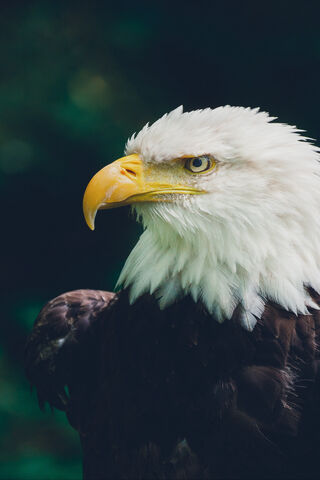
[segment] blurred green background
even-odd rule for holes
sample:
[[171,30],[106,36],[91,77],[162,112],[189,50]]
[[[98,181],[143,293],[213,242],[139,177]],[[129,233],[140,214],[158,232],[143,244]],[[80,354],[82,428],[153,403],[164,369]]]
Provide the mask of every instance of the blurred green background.
[[80,288],[112,289],[122,264],[140,233],[140,229],[129,216],[127,208],[100,213],[94,234],[87,228],[82,217],[81,205],[84,188],[93,174],[107,163],[121,156],[127,137],[146,123],[181,104],[190,109],[227,104],[262,107],[286,122],[296,124],[314,138],[320,137],[319,93],[320,77],[320,51],[319,2],[284,1],[166,2],[56,2],[43,1],[2,3],[0,14],[0,174],[2,229],[1,279],[2,283],[0,365],[0,479],[75,479],[81,477],[81,459],[78,438],[60,412],[40,413],[23,374],[23,351],[26,337],[41,306],[51,298],[65,291]]

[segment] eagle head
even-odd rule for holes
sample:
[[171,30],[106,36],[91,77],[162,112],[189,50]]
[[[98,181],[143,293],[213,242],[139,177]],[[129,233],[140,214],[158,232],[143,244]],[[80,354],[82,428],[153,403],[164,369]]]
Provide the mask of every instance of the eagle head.
[[319,150],[295,127],[280,123],[259,109],[227,106],[186,112],[180,107],[165,115],[151,125],[147,124],[138,134],[134,134],[127,142],[125,156],[106,166],[95,175],[88,185],[83,199],[84,214],[89,227],[93,230],[96,211],[130,204],[143,224],[145,230],[127,260],[117,283],[129,289],[131,303],[144,293],[154,294],[162,309],[186,295],[201,303],[216,320],[222,321],[231,317],[237,305],[241,307],[241,323],[251,330],[262,313],[267,299],[294,313],[308,314],[308,307],[317,308],[308,293],[309,286],[320,292],[320,175]]

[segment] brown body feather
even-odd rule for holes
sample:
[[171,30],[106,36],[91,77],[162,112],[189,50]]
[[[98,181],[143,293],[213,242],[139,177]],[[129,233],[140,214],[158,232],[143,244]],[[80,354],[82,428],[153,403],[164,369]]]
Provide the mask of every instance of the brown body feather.
[[318,478],[318,451],[320,440],[319,338],[320,314],[315,311],[306,316],[291,314],[273,304],[268,304],[263,315],[251,333],[240,327],[237,310],[231,320],[220,324],[188,298],[161,312],[152,296],[141,297],[133,306],[129,306],[127,293],[114,294],[100,291],[81,290],[62,295],[48,303],[40,313],[26,347],[26,367],[29,380],[36,387],[41,406],[46,402],[67,412],[70,423],[79,431],[83,449],[85,478],[197,479],[204,478]]

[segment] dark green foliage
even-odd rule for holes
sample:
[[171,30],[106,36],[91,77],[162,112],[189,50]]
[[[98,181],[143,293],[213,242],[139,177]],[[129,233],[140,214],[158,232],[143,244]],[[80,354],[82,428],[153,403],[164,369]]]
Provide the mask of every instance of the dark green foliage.
[[95,233],[88,230],[82,217],[81,204],[84,188],[93,174],[107,163],[121,156],[126,138],[144,124],[182,103],[189,109],[226,104],[260,106],[285,121],[306,129],[311,137],[319,137],[320,34],[318,2],[281,1],[277,2],[134,2],[128,0],[121,2],[64,2],[56,1],[10,2],[1,6],[0,25],[0,173],[2,236],[1,276],[3,297],[2,306],[0,360],[0,479],[64,479],[79,478],[81,474],[79,441],[61,413],[41,413],[29,391],[22,367],[25,340],[38,311],[47,300],[65,291],[80,288],[113,289],[118,273],[140,230],[130,218],[127,209],[105,212],[98,216]]

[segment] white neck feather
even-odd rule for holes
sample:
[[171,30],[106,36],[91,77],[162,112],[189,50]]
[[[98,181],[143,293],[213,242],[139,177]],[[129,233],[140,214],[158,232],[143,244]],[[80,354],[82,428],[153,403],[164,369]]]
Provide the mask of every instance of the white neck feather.
[[[295,222],[295,211],[285,219],[263,213],[258,216],[260,209],[251,208],[255,223],[251,223],[246,210],[246,220],[240,215],[230,223],[227,218],[214,217],[203,209],[201,215],[196,215],[192,208],[192,201],[187,210],[178,205],[166,204],[136,206],[137,214],[142,216],[145,229],[137,244],[129,256],[121,273],[118,284],[130,289],[130,300],[133,304],[137,298],[145,293],[155,294],[162,309],[181,297],[190,294],[195,301],[202,301],[206,308],[219,321],[230,318],[239,302],[243,306],[242,322],[245,327],[251,330],[263,312],[265,299],[271,300],[294,313],[308,314],[307,306],[317,307],[304,288],[309,285],[320,291],[320,275],[319,254],[315,258],[311,227],[307,232],[302,232],[299,223]],[[291,231],[292,239],[288,242],[288,231]],[[299,236],[299,241],[294,241],[295,236]],[[320,250],[319,237],[317,243]]]

